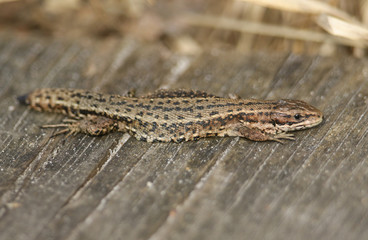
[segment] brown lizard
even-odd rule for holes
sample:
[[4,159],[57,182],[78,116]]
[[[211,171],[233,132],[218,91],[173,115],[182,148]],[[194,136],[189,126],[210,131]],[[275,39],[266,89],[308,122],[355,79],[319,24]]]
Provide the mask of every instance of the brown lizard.
[[101,94],[84,90],[55,88],[46,88],[37,90],[17,98],[20,103],[28,105],[33,109],[40,111],[62,113],[72,118],[66,119],[61,124],[47,125],[42,127],[60,127],[65,128],[54,135],[65,133],[69,136],[79,132],[91,135],[101,135],[113,131],[127,132],[139,139],[149,142],[159,141],[164,142],[172,141],[177,142],[193,140],[204,137],[217,136],[238,136],[257,141],[264,141],[271,140],[281,142],[281,139],[294,140],[294,136],[287,132],[314,127],[322,122],[323,118],[322,112],[316,108],[300,100],[267,100],[245,99],[221,98],[201,91],[169,90],[159,90],[152,94],[141,97]]

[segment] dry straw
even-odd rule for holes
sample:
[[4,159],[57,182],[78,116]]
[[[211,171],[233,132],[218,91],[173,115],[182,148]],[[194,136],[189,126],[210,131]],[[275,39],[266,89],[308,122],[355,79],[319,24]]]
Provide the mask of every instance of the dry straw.
[[187,16],[184,20],[189,24],[237,31],[268,36],[280,37],[289,39],[301,40],[322,43],[333,43],[362,48],[367,46],[368,34],[368,28],[352,16],[345,12],[324,2],[313,0],[239,0],[236,2],[245,2],[279,10],[285,12],[293,12],[310,16],[316,24],[328,33],[312,30],[308,30],[295,28],[282,25],[272,25],[260,22],[247,21],[234,19],[235,18],[203,15],[193,15]]

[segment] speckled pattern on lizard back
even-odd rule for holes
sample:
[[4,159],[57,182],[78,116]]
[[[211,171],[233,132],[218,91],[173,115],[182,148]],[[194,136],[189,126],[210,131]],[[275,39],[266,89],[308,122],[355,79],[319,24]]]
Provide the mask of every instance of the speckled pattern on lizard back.
[[139,97],[132,97],[95,93],[84,90],[56,88],[45,88],[36,90],[26,95],[18,97],[19,102],[28,105],[33,109],[40,111],[62,113],[74,119],[66,119],[63,124],[47,125],[43,127],[62,127],[63,129],[55,134],[66,133],[71,134],[80,132],[92,135],[101,135],[113,131],[127,132],[139,139],[150,142],[158,141],[163,142],[173,141],[177,142],[193,140],[203,137],[220,136],[240,136],[256,141],[261,141],[286,139],[293,140],[293,135],[286,132],[313,127],[321,123],[323,118],[322,112],[307,103],[297,100],[265,100],[221,98],[201,91],[185,90],[160,90],[150,95]]

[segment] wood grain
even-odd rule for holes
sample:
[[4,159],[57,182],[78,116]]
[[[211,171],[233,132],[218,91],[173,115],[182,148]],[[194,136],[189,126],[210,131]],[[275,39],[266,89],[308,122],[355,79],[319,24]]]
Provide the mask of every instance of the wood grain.
[[[368,237],[368,178],[368,136],[367,99],[368,95],[367,60],[344,57],[329,58],[280,54],[252,53],[246,56],[231,52],[213,54],[207,53],[194,57],[170,54],[159,45],[139,43],[131,39],[79,42],[15,36],[0,34],[0,239],[226,239],[364,239]],[[297,140],[286,144],[253,142],[237,138],[216,138],[178,144],[172,143],[146,143],[118,133],[102,137],[79,135],[65,139],[61,137],[51,138],[53,131],[40,129],[39,125],[59,122],[63,116],[32,111],[16,103],[16,97],[38,87],[65,87],[82,88],[121,94],[135,87],[140,95],[156,90],[160,86],[197,89],[224,96],[233,92],[243,97],[271,98],[296,98],[306,101],[323,110],[326,119],[320,127],[296,133]]]

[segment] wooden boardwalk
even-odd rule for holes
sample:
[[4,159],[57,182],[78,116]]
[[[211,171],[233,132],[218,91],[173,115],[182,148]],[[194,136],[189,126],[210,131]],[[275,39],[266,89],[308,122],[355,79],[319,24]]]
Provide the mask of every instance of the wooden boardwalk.
[[[147,45],[128,38],[100,42],[86,41],[45,40],[41,38],[0,33],[0,240],[76,239],[252,239],[368,239],[368,60],[348,57],[330,58],[284,54],[256,53],[241,55],[234,52],[211,51],[197,56],[174,55],[158,44]],[[62,115],[35,112],[17,104],[15,97],[40,87],[64,87],[89,89],[102,92],[123,94],[134,87],[139,95],[151,92],[161,87],[198,89],[222,96],[232,93],[245,97],[270,99],[275,98],[297,98],[308,102],[324,111],[325,121],[321,126],[296,133],[297,140],[282,145],[274,142],[259,143],[237,138],[214,138],[177,144],[140,142],[126,134],[115,133],[100,137],[92,137],[80,134],[66,139],[62,136],[51,138],[54,130],[38,128],[43,124],[60,122]]]

